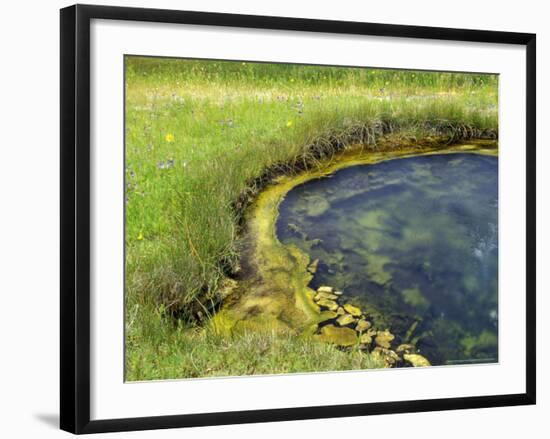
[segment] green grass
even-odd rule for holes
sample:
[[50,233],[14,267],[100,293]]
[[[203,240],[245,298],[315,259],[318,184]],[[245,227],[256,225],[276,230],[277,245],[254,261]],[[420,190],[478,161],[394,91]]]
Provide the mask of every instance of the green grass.
[[344,352],[329,344],[293,335],[270,332],[241,333],[223,336],[210,328],[188,328],[182,323],[166,322],[164,317],[158,316],[148,319],[146,327],[137,332],[130,331],[130,335],[127,339],[127,348],[131,353],[127,358],[127,380],[144,380],[225,376],[239,376],[257,374],[277,374],[299,372],[340,371],[379,368],[384,366],[381,361],[356,349],[349,352]]
[[[189,360],[187,350],[192,340],[207,343],[206,335],[186,335],[183,329],[175,330],[157,316],[167,311],[185,317],[191,309],[215,293],[220,281],[235,267],[238,257],[235,246],[242,208],[254,193],[253,182],[267,170],[288,162],[313,164],[324,156],[355,142],[362,142],[375,149],[381,137],[390,135],[407,143],[429,139],[448,141],[497,133],[497,76],[366,69],[126,57],[126,289],[125,293],[126,309],[137,312],[133,325],[127,324],[127,363],[129,380],[159,377],[198,376],[180,362]],[[247,366],[227,364],[227,373],[245,370]],[[274,356],[282,347],[272,343]],[[257,369],[267,373],[269,368],[267,363]]]

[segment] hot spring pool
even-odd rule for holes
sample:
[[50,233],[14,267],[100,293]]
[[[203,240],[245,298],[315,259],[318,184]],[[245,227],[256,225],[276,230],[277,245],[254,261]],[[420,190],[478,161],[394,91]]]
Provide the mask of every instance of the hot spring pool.
[[443,154],[389,160],[378,164],[355,166],[338,171],[326,178],[312,180],[291,190],[281,204],[276,225],[277,237],[285,244],[294,244],[319,261],[311,286],[329,285],[342,290],[348,300],[364,309],[373,323],[380,329],[389,328],[399,342],[414,342],[419,350],[433,365],[497,362],[498,356],[498,158],[474,154]]

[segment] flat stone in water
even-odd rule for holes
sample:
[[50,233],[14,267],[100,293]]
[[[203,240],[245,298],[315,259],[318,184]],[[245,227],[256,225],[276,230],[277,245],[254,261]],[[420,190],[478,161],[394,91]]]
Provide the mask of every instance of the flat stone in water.
[[414,345],[410,344],[400,344],[395,350],[396,353],[413,354],[415,353],[416,349]]
[[331,325],[327,325],[322,328],[318,337],[322,341],[334,344],[338,346],[347,347],[352,346],[356,344],[358,340],[356,332],[352,329],[345,327],[338,327]]
[[383,348],[379,346],[378,346],[372,350],[372,354],[375,355],[380,356],[384,361],[386,365],[386,367],[391,367],[395,365],[396,363],[400,361],[400,359],[398,355],[393,351],[389,349]]
[[344,304],[343,306],[344,310],[350,314],[355,317],[357,317],[361,316],[362,313],[360,308],[357,307],[350,304]]
[[391,347],[391,342],[394,340],[395,336],[388,331],[379,331],[376,336],[375,339],[375,343],[379,346],[383,348],[388,349]]
[[335,319],[337,316],[336,312],[327,310],[320,312],[319,323]]
[[336,311],[338,308],[338,304],[332,300],[326,299],[320,299],[317,303],[320,307],[325,308],[331,311]]
[[324,292],[319,292],[321,293],[317,293],[314,298],[315,301],[319,301],[322,299],[331,300],[333,301],[337,299],[339,297],[336,295]]
[[346,326],[351,324],[355,322],[357,320],[352,315],[348,314],[344,314],[344,315],[339,316],[336,320],[339,326]]
[[363,332],[367,330],[371,327],[371,323],[370,322],[363,319],[360,319],[357,323],[356,327],[356,331],[361,332]]
[[403,357],[405,361],[410,363],[413,367],[425,367],[430,366],[430,362],[424,357],[418,354],[404,354]]
[[372,337],[370,334],[366,333],[362,334],[361,333],[360,339],[360,343],[369,345],[372,341]]

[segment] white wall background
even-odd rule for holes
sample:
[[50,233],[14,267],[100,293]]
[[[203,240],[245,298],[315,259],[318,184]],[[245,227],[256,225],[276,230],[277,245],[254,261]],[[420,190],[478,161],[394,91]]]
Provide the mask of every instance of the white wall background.
[[[71,3],[56,0],[47,2],[31,1],[4,4],[0,17],[0,47],[3,55],[0,59],[0,294],[0,434],[5,437],[60,437],[66,434],[57,430],[58,414],[58,367],[59,205],[58,98],[59,92],[58,9]],[[550,166],[550,152],[543,148],[547,136],[543,122],[549,118],[550,87],[546,84],[550,30],[547,25],[548,12],[544,2],[532,0],[516,2],[462,0],[457,2],[394,0],[383,2],[355,2],[351,0],[303,2],[292,0],[273,0],[261,3],[253,0],[198,0],[116,1],[102,0],[100,4],[212,11],[452,27],[476,28],[538,33],[538,225],[538,345],[539,349],[538,406],[323,420],[118,434],[111,437],[177,437],[210,438],[238,436],[242,438],[299,436],[304,435],[325,438],[351,433],[355,436],[390,437],[401,436],[429,438],[503,437],[520,437],[528,432],[547,431],[544,415],[550,411],[550,381],[543,372],[549,361],[548,343],[550,326],[544,319],[550,308],[543,296],[550,286],[549,263],[550,232],[540,226],[550,221],[549,197],[550,175],[543,172]]]

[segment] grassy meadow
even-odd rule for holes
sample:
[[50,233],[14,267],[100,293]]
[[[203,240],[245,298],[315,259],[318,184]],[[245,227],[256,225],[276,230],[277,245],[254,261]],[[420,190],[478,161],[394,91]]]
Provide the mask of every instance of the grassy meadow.
[[223,280],[237,270],[239,257],[236,245],[244,207],[260,188],[258,177],[275,168],[289,172],[298,167],[310,167],[347,146],[358,143],[375,150],[385,138],[386,146],[398,148],[400,144],[445,143],[471,138],[497,135],[497,76],[425,72],[214,61],[127,57],[125,61],[125,114],[126,256],[125,268],[126,346],[126,380],[135,380],[353,369],[378,366],[367,354],[341,352],[330,345],[284,334],[265,333],[225,335],[196,324],[192,314],[207,307]]

